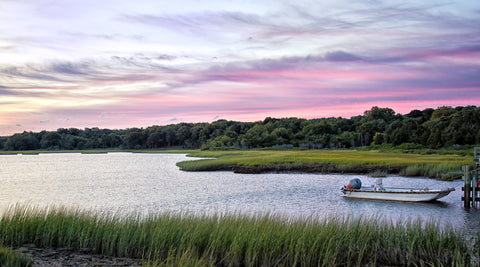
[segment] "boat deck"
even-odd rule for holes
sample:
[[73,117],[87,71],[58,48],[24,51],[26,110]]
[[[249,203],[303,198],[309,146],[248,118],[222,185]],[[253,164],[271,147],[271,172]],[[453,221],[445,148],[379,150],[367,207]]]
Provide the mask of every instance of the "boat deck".
[[431,201],[436,200],[443,197],[447,195],[451,192],[455,190],[454,188],[440,189],[431,189],[425,188],[421,189],[399,188],[385,188],[378,190],[373,187],[362,187],[359,189],[351,189],[343,188],[342,191],[347,197],[352,198],[367,199],[384,200],[403,201],[416,202],[427,201]]

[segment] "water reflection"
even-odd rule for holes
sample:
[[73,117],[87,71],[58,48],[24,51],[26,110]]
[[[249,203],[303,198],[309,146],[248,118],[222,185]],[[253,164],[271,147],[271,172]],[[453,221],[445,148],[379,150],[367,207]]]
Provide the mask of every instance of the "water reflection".
[[476,231],[480,229],[480,213],[478,209],[462,209],[461,194],[462,181],[445,182],[428,179],[391,176],[384,179],[383,184],[388,187],[422,187],[436,188],[453,187],[457,190],[438,201],[431,203],[413,203],[352,199],[348,199],[340,192],[340,188],[352,178],[360,178],[364,184],[374,184],[375,178],[360,175],[278,174],[235,174],[231,172],[180,172],[174,163],[180,161],[193,159],[177,154],[150,154],[110,153],[108,154],[43,154],[31,156],[0,156],[0,171],[2,194],[0,194],[0,209],[16,203],[27,203],[44,206],[51,204],[107,211],[132,212],[145,214],[169,211],[177,212],[210,213],[238,212],[248,214],[275,214],[292,217],[346,215],[374,216],[391,220],[403,220],[407,218],[439,221],[442,224],[451,224],[458,228],[468,229]]

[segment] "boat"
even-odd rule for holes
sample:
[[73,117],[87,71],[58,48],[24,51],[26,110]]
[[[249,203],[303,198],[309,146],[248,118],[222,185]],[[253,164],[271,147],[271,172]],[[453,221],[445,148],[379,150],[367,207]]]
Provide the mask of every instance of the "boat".
[[[359,179],[353,179],[349,184],[349,185],[353,184],[355,186],[345,186],[340,190],[349,198],[364,199],[397,201],[418,202],[427,202],[436,200],[446,196],[451,192],[456,190],[454,188],[436,189],[423,188],[419,189],[409,188],[391,188],[383,187],[381,180],[377,179],[376,185],[369,187],[364,187],[358,184],[358,183]],[[355,182],[351,182],[354,180],[358,180]]]

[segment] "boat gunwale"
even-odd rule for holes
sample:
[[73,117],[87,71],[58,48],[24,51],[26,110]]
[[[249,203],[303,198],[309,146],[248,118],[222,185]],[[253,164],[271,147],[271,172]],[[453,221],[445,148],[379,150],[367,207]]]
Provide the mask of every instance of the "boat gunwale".
[[[377,190],[355,189],[351,189],[343,188],[342,191],[345,192],[352,192],[373,193],[378,193],[399,194],[437,194],[455,191],[455,188],[437,189],[430,189],[426,190],[422,189],[418,189],[398,188],[386,188],[383,190]],[[388,189],[400,189],[405,191],[391,191]]]

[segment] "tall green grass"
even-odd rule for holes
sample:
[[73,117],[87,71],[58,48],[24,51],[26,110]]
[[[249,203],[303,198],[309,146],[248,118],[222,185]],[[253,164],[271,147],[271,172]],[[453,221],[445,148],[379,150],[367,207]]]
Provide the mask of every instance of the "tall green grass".
[[374,218],[337,217],[321,218],[314,217],[294,219],[270,215],[249,216],[238,214],[194,215],[165,213],[144,218],[137,215],[122,217],[113,214],[88,212],[74,209],[58,208],[42,209],[22,206],[10,209],[3,214],[0,223],[0,241],[6,246],[18,246],[31,243],[44,247],[90,248],[96,253],[112,256],[142,258],[147,265],[220,266],[348,266],[371,265],[406,266],[477,266],[479,257],[474,257],[475,251],[458,231],[448,227],[439,227],[436,223],[416,221],[393,222]]
[[256,172],[269,171],[305,171],[309,172],[368,173],[380,172],[400,174],[406,176],[426,176],[431,178],[450,179],[454,178],[449,173],[456,170],[461,170],[462,165],[472,165],[472,156],[465,156],[454,154],[419,154],[392,152],[345,150],[310,150],[300,151],[296,150],[284,151],[244,150],[242,151],[198,151],[189,155],[195,157],[205,157],[210,159],[204,159],[180,162],[177,164],[182,170],[191,171],[235,170]]
[[0,246],[0,266],[5,267],[21,267],[32,266],[32,260],[29,258],[17,252],[15,252],[10,249],[4,248]]
[[439,178],[445,180],[453,179],[455,178],[459,178],[459,175],[451,174],[452,171],[457,171],[462,169],[457,167],[459,166],[454,164],[444,163],[446,164],[433,165],[435,164],[414,165],[408,166],[400,170],[399,174],[403,176],[423,176],[433,178]]

